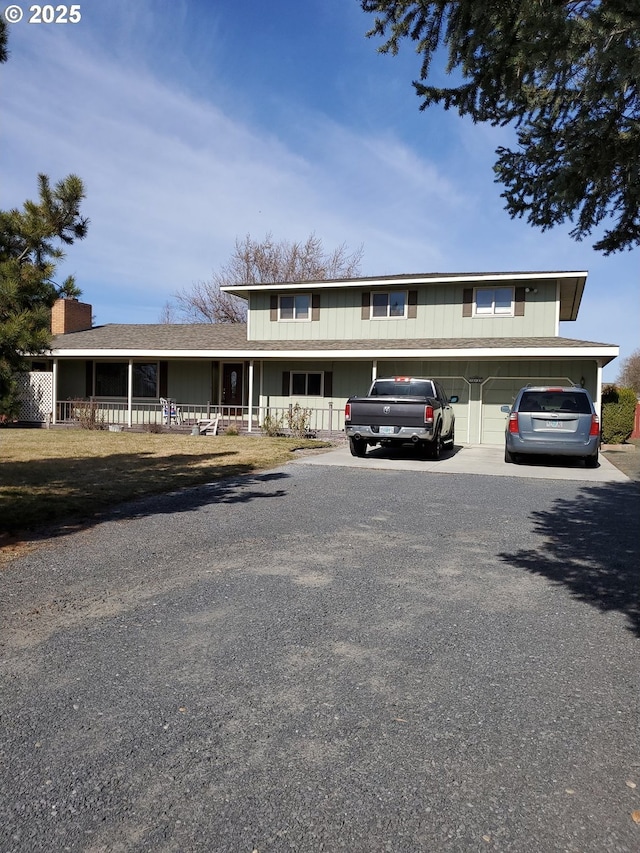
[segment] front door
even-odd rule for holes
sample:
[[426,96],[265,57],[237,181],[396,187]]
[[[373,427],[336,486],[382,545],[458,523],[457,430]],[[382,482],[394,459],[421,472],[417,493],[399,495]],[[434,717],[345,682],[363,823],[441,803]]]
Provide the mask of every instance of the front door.
[[226,407],[234,406],[243,407],[243,363],[224,363],[223,368],[222,399],[222,405]]

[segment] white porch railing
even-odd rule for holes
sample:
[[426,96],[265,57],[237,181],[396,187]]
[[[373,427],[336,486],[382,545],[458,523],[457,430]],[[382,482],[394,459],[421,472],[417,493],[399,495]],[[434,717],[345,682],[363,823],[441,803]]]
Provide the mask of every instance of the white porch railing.
[[[167,422],[166,411],[159,402],[133,402],[130,413],[125,400],[91,400],[59,401],[56,405],[56,423],[81,423],[88,420],[105,427],[116,426],[143,428],[151,426],[196,426],[201,421],[209,420],[220,414],[220,431],[236,428],[237,432],[262,434],[268,425],[270,431],[280,434],[290,434],[290,419],[296,415],[295,405],[275,407],[271,406],[219,406],[211,404],[193,404],[176,402],[176,417]],[[308,435],[330,435],[342,433],[344,426],[344,412],[342,407],[337,407],[330,403],[325,408],[313,408],[300,405],[300,409],[304,412],[304,422]],[[297,421],[301,422],[299,410]]]

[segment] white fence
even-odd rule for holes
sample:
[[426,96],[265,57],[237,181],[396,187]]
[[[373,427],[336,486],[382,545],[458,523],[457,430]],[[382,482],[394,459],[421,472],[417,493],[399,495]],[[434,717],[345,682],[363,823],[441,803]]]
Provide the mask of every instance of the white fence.
[[56,416],[56,423],[91,423],[98,427],[120,426],[147,429],[155,426],[180,427],[196,426],[202,421],[210,420],[219,414],[221,431],[234,429],[241,433],[257,433],[288,434],[301,431],[309,435],[338,436],[344,429],[344,410],[330,404],[325,408],[309,408],[295,404],[285,407],[249,407],[205,405],[179,403],[167,410],[162,404],[133,402],[130,413],[125,401],[119,400],[76,400],[58,402]]
[[19,419],[26,422],[41,423],[49,423],[53,413],[53,373],[43,371],[39,372],[19,373],[16,378],[20,403]]

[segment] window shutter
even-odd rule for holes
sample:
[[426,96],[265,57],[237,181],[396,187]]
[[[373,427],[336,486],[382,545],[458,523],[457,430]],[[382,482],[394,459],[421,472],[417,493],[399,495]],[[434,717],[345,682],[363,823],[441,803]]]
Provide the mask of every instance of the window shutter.
[[361,319],[368,320],[370,316],[370,300],[371,302],[370,292],[362,292],[361,313]]
[[168,395],[168,361],[159,361],[159,397],[164,397],[165,399]]
[[311,317],[312,321],[318,321],[320,318],[320,294],[314,293],[312,296],[312,315]]
[[332,371],[324,371],[324,397],[329,397],[333,396],[332,380],[333,376]]
[[408,312],[407,317],[414,320],[417,316],[418,290],[408,290]]
[[282,376],[282,396],[290,396],[290,371],[283,371]]
[[525,310],[525,287],[515,287],[515,295],[514,316],[524,316]]
[[85,395],[88,399],[93,396],[93,361],[87,360],[85,366]]
[[275,293],[270,296],[270,321],[277,321],[278,317],[278,297]]
[[463,317],[471,317],[473,313],[473,288],[465,288],[463,291]]

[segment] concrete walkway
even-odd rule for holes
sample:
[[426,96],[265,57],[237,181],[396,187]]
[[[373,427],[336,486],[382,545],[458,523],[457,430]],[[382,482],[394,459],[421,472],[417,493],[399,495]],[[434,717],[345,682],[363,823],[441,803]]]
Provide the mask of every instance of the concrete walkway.
[[582,461],[565,458],[554,459],[543,457],[519,464],[508,464],[504,462],[504,446],[476,445],[456,445],[454,452],[446,450],[439,461],[418,458],[408,450],[370,449],[365,458],[352,457],[347,444],[316,455],[301,456],[294,461],[299,464],[418,471],[446,474],[468,474],[609,483],[629,482],[629,478],[600,454],[598,468],[586,469]]

